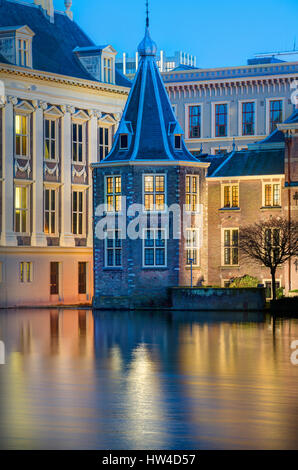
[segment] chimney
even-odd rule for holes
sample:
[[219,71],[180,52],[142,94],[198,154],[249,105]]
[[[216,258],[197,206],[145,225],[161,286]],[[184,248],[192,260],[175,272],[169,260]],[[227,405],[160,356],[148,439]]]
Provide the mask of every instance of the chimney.
[[73,12],[70,10],[72,5],[72,0],[64,0],[65,7],[66,11],[65,9],[65,14],[70,18],[68,19],[73,20]]
[[54,23],[54,11],[53,0],[34,0],[34,3],[40,7],[40,8],[51,23]]

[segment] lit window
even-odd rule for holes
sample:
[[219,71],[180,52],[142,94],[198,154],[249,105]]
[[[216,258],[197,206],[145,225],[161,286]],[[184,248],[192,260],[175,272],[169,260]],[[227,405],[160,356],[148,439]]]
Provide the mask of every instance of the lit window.
[[269,131],[270,133],[274,131],[279,123],[282,123],[283,118],[282,117],[282,100],[274,100],[270,101],[270,106],[269,127]]
[[264,206],[267,207],[280,207],[281,203],[280,198],[280,184],[274,184],[265,184],[264,193]]
[[107,237],[105,241],[105,258],[106,262],[105,263],[106,267],[120,267],[122,264],[122,249],[121,230],[107,230]]
[[243,136],[248,135],[254,135],[255,132],[254,127],[255,126],[254,122],[255,118],[254,119],[255,111],[255,106],[254,102],[244,102],[246,103],[242,103],[242,134]]
[[84,218],[84,192],[82,191],[73,191],[72,196],[72,233],[75,235],[82,235],[84,232],[84,226],[83,222]]
[[45,119],[44,126],[44,133],[45,137],[44,144],[44,154],[45,160],[56,160],[56,147],[57,149],[56,143],[57,133],[56,128],[57,124],[56,120],[50,119]]
[[174,139],[175,149],[179,150],[180,148],[181,150],[181,135],[178,134],[174,136]]
[[105,201],[108,213],[109,212],[119,212],[121,209],[121,176],[109,176],[107,177],[106,178],[106,188]]
[[190,266],[191,264],[194,266],[198,266],[199,264],[199,230],[197,229],[187,229],[186,232],[186,265]]
[[21,66],[27,67],[29,64],[29,47],[28,42],[27,40],[19,39],[17,41],[17,49],[18,65]]
[[83,140],[83,124],[77,123],[73,123],[72,126],[72,156],[73,162],[79,163],[83,162],[84,158],[83,145],[84,138]]
[[86,294],[87,292],[87,263],[85,262],[78,262],[78,293],[81,294]]
[[199,106],[190,106],[189,109],[189,138],[200,138],[201,136],[201,107]]
[[58,207],[57,202],[57,190],[53,189],[45,188],[44,193],[44,232],[49,235],[56,234],[58,232],[57,227],[57,211]]
[[113,60],[110,58],[104,58],[104,82],[108,83],[112,83],[113,74],[112,71],[112,66]]
[[120,137],[120,148],[121,150],[128,149],[128,134],[121,134]]
[[100,127],[99,130],[99,157],[100,161],[104,159],[108,154],[110,150],[110,145],[109,132],[110,132],[109,128],[105,127]]
[[223,255],[224,265],[238,265],[239,261],[239,230],[237,229],[224,229],[224,251]]
[[23,283],[28,283],[32,282],[32,263],[30,262],[21,262],[20,265],[20,282]]
[[216,105],[215,106],[215,136],[218,137],[222,137],[227,136],[227,124],[228,116],[227,112],[228,109],[227,104],[218,104]]
[[198,210],[199,188],[199,177],[195,175],[187,175],[186,178],[186,210],[189,211],[195,212]]
[[50,295],[58,295],[59,293],[59,281],[60,283],[59,274],[59,262],[51,262],[50,265]]
[[223,190],[223,207],[226,208],[238,208],[239,206],[239,189],[238,185],[224,185]]
[[144,175],[143,179],[144,199],[144,206],[146,211],[165,211],[165,175]]
[[166,267],[166,244],[165,229],[146,229],[143,241],[143,265],[147,267]]
[[15,189],[15,232],[20,233],[29,233],[29,207],[28,200],[29,188],[25,186],[16,186]]
[[15,114],[15,144],[16,156],[23,157],[29,157],[29,117],[25,115],[21,114]]

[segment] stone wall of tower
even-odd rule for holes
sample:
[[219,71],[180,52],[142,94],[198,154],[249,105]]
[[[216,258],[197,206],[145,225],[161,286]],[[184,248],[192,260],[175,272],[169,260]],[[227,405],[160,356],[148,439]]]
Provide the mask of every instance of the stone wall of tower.
[[[167,267],[152,268],[143,266],[143,242],[141,238],[133,240],[128,237],[122,241],[122,266],[118,268],[107,268],[105,264],[105,241],[97,238],[96,233],[96,226],[103,218],[95,215],[94,224],[95,231],[94,238],[94,255],[95,279],[94,302],[95,308],[119,308],[160,306],[165,307],[170,305],[168,287],[190,284],[190,271],[186,264],[185,239],[173,239],[173,213],[169,214],[169,237],[166,248],[167,258]],[[206,185],[205,180],[205,170],[201,168],[181,167],[175,164],[163,166],[151,165],[149,161],[147,165],[129,165],[114,167],[95,168],[93,172],[94,198],[94,212],[99,205],[104,203],[105,177],[113,175],[121,175],[122,196],[126,197],[127,208],[132,204],[142,204],[143,184],[143,174],[164,174],[166,178],[166,195],[167,205],[179,204],[182,210],[185,203],[185,175],[190,174],[199,174],[202,214],[199,220],[203,221],[205,216]],[[198,284],[202,279],[206,280],[207,270],[207,253],[205,244],[207,240],[206,227],[202,231],[204,242],[201,252],[202,265],[194,270],[194,285]],[[135,217],[127,217],[126,222],[126,228],[130,221]]]

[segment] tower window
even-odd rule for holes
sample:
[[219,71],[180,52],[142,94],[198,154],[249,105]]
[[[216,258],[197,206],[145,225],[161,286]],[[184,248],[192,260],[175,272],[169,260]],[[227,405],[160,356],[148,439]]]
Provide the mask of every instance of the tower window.
[[128,149],[128,134],[121,134],[120,137],[120,149]]
[[175,149],[181,149],[181,135],[175,135],[175,140],[174,138],[175,145]]

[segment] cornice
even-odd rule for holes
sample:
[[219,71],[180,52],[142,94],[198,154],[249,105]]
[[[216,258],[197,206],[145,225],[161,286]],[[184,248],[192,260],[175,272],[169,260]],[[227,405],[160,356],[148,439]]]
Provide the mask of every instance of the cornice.
[[0,63],[0,72],[4,72],[11,75],[17,75],[23,77],[33,78],[41,80],[65,84],[88,89],[99,90],[111,93],[115,93],[123,95],[128,95],[130,91],[130,88],[118,86],[119,85],[111,85],[94,81],[82,79],[46,72],[36,70],[26,69],[25,68],[12,65],[9,65]]

